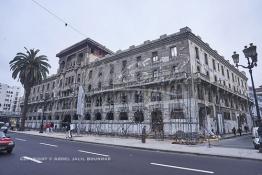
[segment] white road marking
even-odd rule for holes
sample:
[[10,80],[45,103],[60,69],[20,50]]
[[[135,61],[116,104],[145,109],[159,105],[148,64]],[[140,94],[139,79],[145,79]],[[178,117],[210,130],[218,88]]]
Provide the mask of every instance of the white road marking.
[[39,144],[44,145],[53,147],[57,147],[59,146],[55,145],[45,143],[41,143]]
[[43,162],[36,159],[25,156],[24,156],[21,158],[32,161],[36,163],[40,163],[38,164],[42,163],[43,163]]
[[160,166],[172,168],[186,170],[190,171],[201,172],[211,174],[215,173],[211,171],[209,171],[197,169],[188,168],[184,167],[175,166],[162,164],[156,163],[149,163],[152,165]]
[[90,154],[102,156],[107,157],[109,157],[109,155],[102,154],[91,152],[81,150],[77,150],[80,152]]
[[23,141],[27,141],[27,140],[19,138],[15,138],[16,140]]

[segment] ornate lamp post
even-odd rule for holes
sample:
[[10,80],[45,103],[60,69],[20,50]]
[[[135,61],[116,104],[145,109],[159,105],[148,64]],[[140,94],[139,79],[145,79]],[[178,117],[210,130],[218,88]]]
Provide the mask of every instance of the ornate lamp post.
[[257,57],[256,46],[252,45],[254,44],[252,42],[248,48],[246,45],[243,51],[243,52],[246,58],[248,63],[247,66],[239,65],[239,53],[238,55],[235,51],[234,54],[232,56],[233,60],[236,65],[236,67],[240,66],[241,67],[249,70],[250,75],[252,84],[253,91],[256,108],[257,113],[258,123],[259,129],[258,127],[258,132],[260,139],[260,147],[259,152],[262,153],[262,125],[260,113],[258,104],[256,92],[255,88],[254,83],[252,72],[252,69],[257,66]]
[[42,117],[41,122],[40,129],[39,133],[43,133],[43,131],[44,127],[43,129],[44,123],[44,113],[47,103],[48,98],[49,100],[49,94],[46,94],[44,98],[44,100],[43,107],[41,111],[42,113]]

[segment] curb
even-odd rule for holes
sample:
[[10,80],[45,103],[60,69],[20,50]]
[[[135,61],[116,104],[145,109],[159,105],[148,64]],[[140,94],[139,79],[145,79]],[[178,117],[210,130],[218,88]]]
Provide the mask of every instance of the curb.
[[[191,155],[205,156],[210,157],[216,157],[227,158],[238,159],[247,160],[258,161],[262,161],[262,159],[250,158],[243,157],[239,156],[232,156],[220,155],[208,154],[192,152],[175,151],[173,150],[166,150],[151,148],[140,147],[124,145],[120,145],[105,143],[100,143],[87,141],[75,140],[69,140],[67,141],[75,142],[91,144],[102,145],[114,147],[128,148],[131,149],[143,150],[159,152],[172,153],[184,154]],[[12,133],[16,133],[29,135],[36,136],[52,138],[62,140],[68,140],[64,138],[54,137],[56,136],[37,135],[32,134],[28,133],[14,132],[9,131]]]
[[251,133],[245,133],[243,134],[241,135],[243,136],[236,135],[235,137],[234,135],[227,137],[223,137],[222,135],[221,140],[224,140],[234,138],[240,137],[244,136],[251,135]]

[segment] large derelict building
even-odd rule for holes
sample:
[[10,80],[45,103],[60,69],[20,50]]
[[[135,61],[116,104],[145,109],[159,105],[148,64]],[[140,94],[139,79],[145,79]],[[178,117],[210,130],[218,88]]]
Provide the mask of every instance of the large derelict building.
[[[56,128],[61,128],[65,122],[77,123],[81,119],[81,129],[88,132],[105,133],[123,133],[132,135],[141,134],[142,127],[146,126],[147,133],[152,134],[162,132],[166,135],[172,135],[179,131],[186,132],[195,132],[214,131],[222,134],[230,132],[233,127],[240,127],[250,123],[247,93],[247,78],[245,74],[237,69],[221,56],[199,37],[193,34],[190,28],[186,27],[174,34],[161,36],[155,40],[148,40],[137,46],[131,46],[125,50],[120,50],[115,53],[93,40],[88,38],[63,50],[56,55],[59,59],[59,68],[57,74],[46,79],[40,84],[34,85],[29,100],[29,111],[27,115],[26,126],[31,127],[39,127],[43,115],[44,121],[53,121]],[[84,88],[85,94],[85,112],[82,118],[76,115],[78,88],[81,84]],[[43,113],[38,113],[39,109],[44,109]]]

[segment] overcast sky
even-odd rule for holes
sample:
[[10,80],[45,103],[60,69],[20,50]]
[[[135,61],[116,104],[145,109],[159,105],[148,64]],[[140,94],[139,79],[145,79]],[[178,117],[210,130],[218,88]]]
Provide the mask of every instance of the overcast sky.
[[244,46],[252,42],[258,47],[258,66],[254,71],[254,77],[256,86],[262,85],[262,10],[262,0],[256,0],[178,0],[96,0],[92,1],[84,0],[35,0],[63,19],[85,35],[84,36],[67,27],[59,20],[42,9],[30,0],[0,0],[0,82],[12,85],[20,85],[20,83],[12,79],[9,65],[9,61],[15,56],[17,52],[25,52],[24,47],[40,49],[40,53],[48,56],[51,67],[50,73],[55,74],[58,67],[58,59],[54,56],[61,50],[83,39],[87,36],[99,42],[114,51],[120,49],[124,50],[131,45],[137,45],[146,40],[152,40],[157,38],[163,34],[171,34],[179,31],[179,29],[186,26],[190,27],[195,34],[201,36],[202,40],[210,44],[211,48],[216,50],[227,59],[231,59],[233,51],[240,53],[240,57],[241,63],[246,64],[242,50]]

